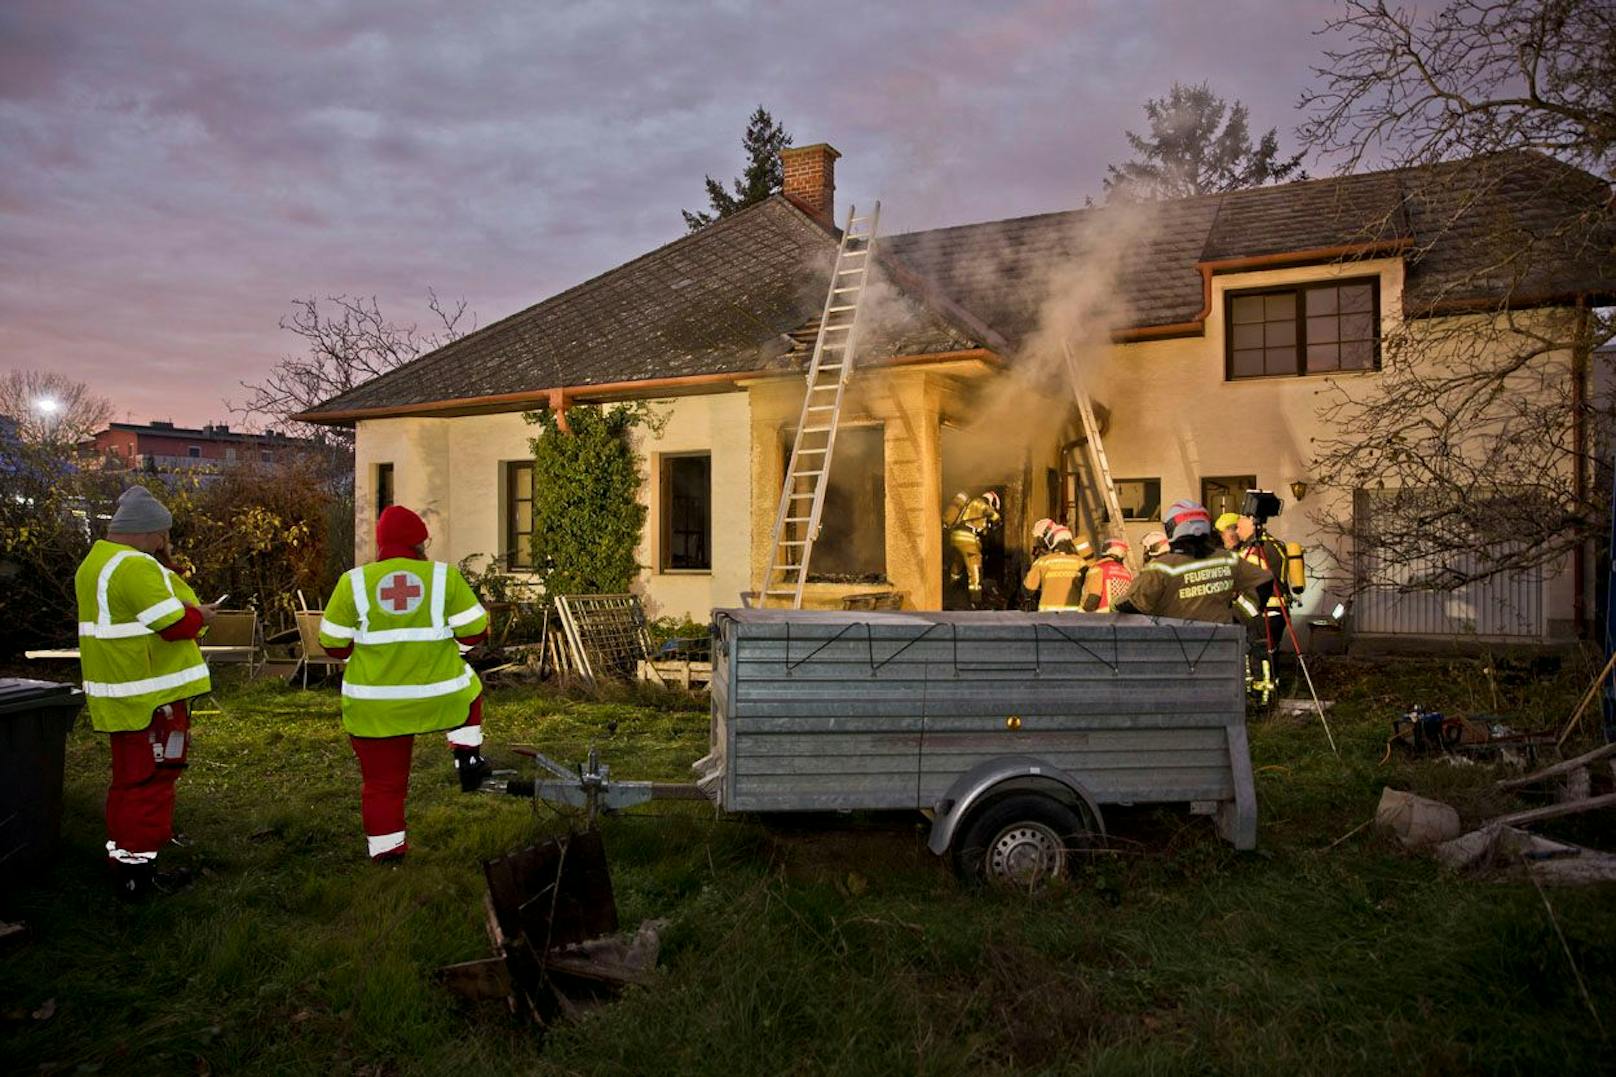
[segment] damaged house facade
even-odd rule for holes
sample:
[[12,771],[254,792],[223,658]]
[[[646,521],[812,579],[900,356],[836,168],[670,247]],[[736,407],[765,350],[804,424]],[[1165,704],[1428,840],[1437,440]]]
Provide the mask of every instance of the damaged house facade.
[[[853,596],[896,591],[904,608],[937,609],[953,604],[943,515],[955,491],[996,489],[1004,502],[1005,528],[986,542],[987,576],[1010,601],[1029,558],[1031,522],[1048,515],[1093,533],[1097,514],[1069,386],[1048,356],[1064,333],[1097,408],[1128,534],[1136,549],[1174,499],[1199,498],[1215,513],[1239,507],[1245,489],[1272,489],[1288,503],[1274,533],[1305,545],[1311,577],[1299,623],[1351,597],[1351,631],[1369,637],[1464,635],[1538,641],[1571,635],[1592,592],[1583,552],[1557,565],[1495,576],[1451,591],[1405,593],[1377,575],[1374,550],[1318,523],[1323,509],[1373,524],[1374,490],[1322,489],[1313,472],[1316,443],[1330,435],[1319,389],[1380,377],[1383,339],[1403,321],[1405,305],[1463,318],[1498,301],[1461,252],[1416,251],[1428,227],[1400,172],[1379,172],[1154,203],[1139,211],[1102,207],[877,238],[881,284],[866,301],[804,606],[835,609]],[[422,511],[433,531],[435,558],[485,558],[520,574],[530,562],[532,468],[526,412],[633,399],[651,401],[663,422],[640,437],[647,515],[638,588],[649,615],[703,619],[759,587],[838,236],[832,147],[822,144],[785,150],[785,191],[351,389],[298,418],[355,429],[356,555],[365,560],[376,512],[394,502]],[[1565,169],[1544,158],[1523,158],[1522,178],[1498,185],[1489,204],[1457,212],[1532,214],[1532,168]],[[1555,318],[1616,286],[1586,273],[1535,298],[1533,310]],[[1566,352],[1564,378],[1589,378],[1586,361]]]

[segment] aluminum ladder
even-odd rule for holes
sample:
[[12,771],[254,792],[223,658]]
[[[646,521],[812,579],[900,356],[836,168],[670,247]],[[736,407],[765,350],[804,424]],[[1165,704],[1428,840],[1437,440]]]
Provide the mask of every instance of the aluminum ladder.
[[1062,342],[1069,381],[1084,432],[1094,485],[1097,489],[1107,514],[1107,529],[1109,537],[1125,537],[1122,513],[1112,473],[1090,397],[1086,390],[1076,358],[1068,343]]
[[814,544],[817,540],[846,384],[853,373],[862,298],[869,278],[880,208],[877,201],[873,211],[861,217],[851,205],[836,257],[806,379],[806,390],[771,536],[769,562],[761,584],[758,605],[800,609]]

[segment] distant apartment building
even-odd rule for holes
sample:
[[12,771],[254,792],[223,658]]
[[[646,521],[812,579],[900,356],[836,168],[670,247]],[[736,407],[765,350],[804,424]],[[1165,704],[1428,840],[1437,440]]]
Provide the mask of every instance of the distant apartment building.
[[199,428],[180,427],[171,422],[155,420],[145,424],[115,422],[78,444],[82,458],[100,461],[103,467],[128,470],[169,471],[188,469],[216,470],[242,464],[277,465],[297,456],[328,451],[318,440],[292,437],[277,432],[257,433],[234,431],[224,424],[206,424]]

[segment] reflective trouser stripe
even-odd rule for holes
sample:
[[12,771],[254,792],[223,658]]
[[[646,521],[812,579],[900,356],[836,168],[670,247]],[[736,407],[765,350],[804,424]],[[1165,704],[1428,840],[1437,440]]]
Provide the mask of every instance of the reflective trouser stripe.
[[484,741],[482,725],[473,725],[461,726],[451,730],[447,734],[447,739],[450,744],[457,747],[479,747]]
[[153,862],[157,856],[157,852],[141,853],[131,852],[118,847],[115,842],[110,840],[106,842],[107,853],[109,858],[119,863],[135,865]]
[[208,677],[208,667],[204,661],[176,672],[132,681],[116,682],[99,682],[86,680],[83,685],[85,694],[107,698],[125,698],[180,687],[194,681]]
[[406,831],[399,831],[391,834],[371,836],[367,835],[368,854],[372,857],[397,849],[405,844],[406,836]]
[[348,698],[378,700],[422,699],[451,694],[464,689],[472,683],[473,674],[468,666],[461,675],[451,679],[423,684],[377,685],[360,685],[344,679],[341,693]]

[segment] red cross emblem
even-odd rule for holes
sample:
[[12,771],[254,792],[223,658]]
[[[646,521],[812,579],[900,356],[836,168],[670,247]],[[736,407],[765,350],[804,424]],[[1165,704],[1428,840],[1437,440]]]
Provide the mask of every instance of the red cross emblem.
[[379,604],[396,614],[407,614],[418,607],[425,590],[419,577],[410,572],[398,572],[385,577],[378,583],[377,596]]

